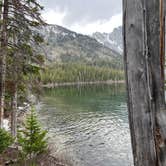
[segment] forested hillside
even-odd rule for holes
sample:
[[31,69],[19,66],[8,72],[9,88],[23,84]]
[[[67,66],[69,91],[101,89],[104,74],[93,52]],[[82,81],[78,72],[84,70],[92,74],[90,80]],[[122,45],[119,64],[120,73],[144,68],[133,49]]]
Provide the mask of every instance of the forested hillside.
[[111,80],[113,81],[124,80],[124,74],[123,70],[120,70],[107,67],[102,67],[91,65],[84,64],[80,63],[65,63],[61,64],[55,63],[57,64],[53,64],[46,66],[45,70],[40,72],[40,77],[41,81],[43,84],[56,83],[60,83],[87,82],[103,81],[107,81]]
[[45,41],[41,45],[41,47],[37,47],[36,50],[45,56],[45,61],[44,70],[41,70],[40,74],[41,78],[40,79],[43,84],[51,83],[76,82],[98,81],[115,80],[124,80],[123,73],[123,65],[122,56],[117,52],[99,42],[95,39],[89,36],[83,35],[69,30],[63,27],[56,25],[48,25],[44,26],[35,28],[37,34],[41,35]]
[[43,27],[39,27],[37,30],[38,33],[43,36],[44,40],[44,44],[42,45],[43,47],[38,51],[44,51],[44,53],[48,62],[70,63],[82,63],[91,64],[99,66],[108,66],[112,68],[123,68],[121,55],[117,52],[105,46],[99,42],[95,39],[88,36],[76,33],[65,28],[57,25],[48,25]]

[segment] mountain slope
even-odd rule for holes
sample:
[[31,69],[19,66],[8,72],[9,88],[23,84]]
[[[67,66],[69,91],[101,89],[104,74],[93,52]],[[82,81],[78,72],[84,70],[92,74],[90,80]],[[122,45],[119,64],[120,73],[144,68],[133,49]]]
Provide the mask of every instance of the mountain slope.
[[97,32],[92,35],[92,37],[102,44],[119,53],[122,54],[123,50],[122,35],[122,28],[121,26],[119,27],[114,29],[112,33],[103,33]]
[[94,38],[71,31],[63,27],[56,25],[48,25],[48,26],[40,28],[37,31],[44,37],[45,41],[43,48],[47,58],[50,62],[75,63],[82,63],[100,65],[108,65],[112,67],[118,67],[122,66],[122,62],[120,54],[105,46],[99,42],[95,39]]

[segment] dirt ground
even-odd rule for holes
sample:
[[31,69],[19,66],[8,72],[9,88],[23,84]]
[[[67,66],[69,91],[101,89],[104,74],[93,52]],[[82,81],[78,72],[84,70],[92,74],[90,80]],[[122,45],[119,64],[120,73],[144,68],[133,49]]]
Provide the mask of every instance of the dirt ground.
[[1,155],[0,156],[0,166],[73,166],[70,164],[64,164],[64,162],[54,157],[49,155],[50,154],[42,154],[38,156],[34,159],[34,164],[28,160],[24,161],[19,161],[18,163],[19,155],[19,150],[15,148],[9,148]]

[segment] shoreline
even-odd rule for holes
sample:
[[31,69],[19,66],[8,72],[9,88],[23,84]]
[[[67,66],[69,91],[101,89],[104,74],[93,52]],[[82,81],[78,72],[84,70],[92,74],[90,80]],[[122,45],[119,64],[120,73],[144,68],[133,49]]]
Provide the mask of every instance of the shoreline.
[[[73,166],[72,162],[64,158],[61,158],[61,156],[55,155],[52,154],[52,150],[51,148],[52,146],[50,142],[48,141],[47,143],[48,147],[47,152],[41,154],[35,158],[34,158],[38,165],[48,165],[67,166]],[[19,165],[19,164],[23,165],[23,163],[20,163],[19,158],[20,149],[19,148],[18,143],[16,140],[12,145],[7,148],[1,155],[0,153],[0,166],[3,165]],[[21,107],[18,107],[17,114],[17,121],[19,126],[22,126],[26,120],[26,117],[29,115],[31,107],[31,104],[29,103],[23,103]],[[11,123],[9,118],[5,118],[3,124],[6,131],[10,132],[10,123]],[[37,111],[41,108],[37,108],[40,103],[35,102],[32,105],[35,104],[35,108]],[[30,162],[30,160],[26,160],[26,162]]]
[[73,82],[59,83],[50,83],[41,85],[41,87],[46,88],[52,88],[64,86],[74,86],[78,85],[76,86],[83,85],[90,85],[105,84],[109,85],[114,84],[124,84],[125,82],[125,80],[119,80],[115,81],[113,80],[109,80],[107,81],[98,81],[84,82]]

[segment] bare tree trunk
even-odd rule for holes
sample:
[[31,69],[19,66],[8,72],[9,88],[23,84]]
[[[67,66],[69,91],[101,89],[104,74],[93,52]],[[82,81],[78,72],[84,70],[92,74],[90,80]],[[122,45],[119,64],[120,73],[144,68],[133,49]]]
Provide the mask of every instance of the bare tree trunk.
[[162,68],[160,59],[161,51],[164,50],[159,47],[164,43],[162,43],[160,29],[161,31],[161,23],[160,19],[161,15],[161,6],[162,1],[140,0],[123,0],[123,22],[124,27],[123,31],[124,35],[124,60],[125,64],[126,78],[128,98],[128,107],[131,136],[133,152],[134,162],[134,166],[165,166],[166,164],[165,160],[166,156],[165,139],[166,141],[166,126],[165,103],[163,96],[164,95],[162,79]]
[[163,88],[162,93],[163,97],[162,97],[165,101],[164,85],[165,87],[165,70],[164,72],[165,64],[165,18],[164,7],[165,9],[164,5],[165,7],[164,2],[164,0],[160,0],[160,56],[161,72],[161,76],[162,90]]
[[5,85],[6,69],[6,60],[7,52],[8,40],[7,31],[8,15],[8,0],[4,0],[3,11],[2,26],[2,30],[1,35],[2,33],[1,40],[0,57],[0,128],[4,127],[3,126],[4,111],[5,89]]
[[16,137],[17,135],[17,83],[14,83],[13,93],[12,97],[11,106],[11,133],[13,137]]
[[[2,1],[0,0],[0,20],[2,20]],[[1,32],[1,27],[2,27],[0,24],[0,30]]]
[[[0,106],[0,128],[2,128],[3,122],[2,122],[3,120],[2,120],[2,117],[3,117],[3,111],[1,111],[1,106]],[[2,21],[2,18],[3,18],[2,4],[3,5],[3,2],[2,1],[0,1],[1,4],[0,4],[1,6],[0,6],[0,21]],[[0,25],[0,33],[2,33],[2,26]],[[1,46],[1,40],[0,40],[0,46]],[[0,105],[2,105],[2,104],[0,104]],[[0,68],[1,71],[1,68]],[[2,50],[0,49],[0,50]],[[1,77],[1,76],[0,76]],[[1,103],[1,102],[0,103]]]

